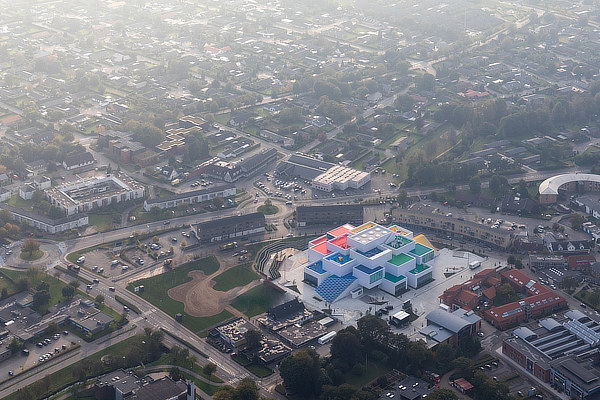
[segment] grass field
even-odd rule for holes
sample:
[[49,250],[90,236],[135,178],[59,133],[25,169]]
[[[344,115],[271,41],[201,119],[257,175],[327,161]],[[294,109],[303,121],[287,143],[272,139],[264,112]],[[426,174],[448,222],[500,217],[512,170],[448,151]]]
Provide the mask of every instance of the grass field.
[[219,267],[217,260],[213,257],[209,257],[187,263],[163,274],[148,278],[139,280],[129,284],[126,288],[132,292],[136,286],[144,285],[144,293],[136,293],[163,311],[173,317],[178,313],[183,314],[183,325],[195,332],[199,332],[232,316],[232,314],[225,310],[218,314],[208,317],[199,318],[191,316],[184,312],[184,304],[169,297],[168,290],[187,282],[193,279],[188,276],[189,272],[197,270],[203,271],[207,276],[217,271]]
[[279,210],[279,208],[277,206],[273,205],[262,205],[257,208],[257,211],[261,212],[266,215],[272,215],[276,214]]
[[108,230],[113,227],[113,215],[109,214],[89,214],[89,225],[96,226],[97,230],[103,232]]
[[31,253],[24,253],[22,250],[20,253],[20,258],[27,261],[34,261],[40,259],[44,254],[43,250],[37,250]]
[[[59,301],[63,300],[62,289],[65,285],[64,283],[50,275],[38,270],[30,269],[26,272],[17,271],[5,269],[0,269],[0,272],[4,275],[0,281],[0,285],[4,282],[9,281],[5,278],[7,277],[15,283],[19,282],[22,279],[26,279],[29,288],[34,288],[44,281],[49,285],[50,300],[49,300],[48,304],[41,307],[37,311],[44,314],[49,306],[56,305]],[[15,285],[10,285],[6,285],[9,295],[16,293],[18,289]],[[9,290],[12,286],[13,292]]]
[[216,282],[213,288],[217,291],[227,291],[237,287],[243,286],[259,278],[257,274],[251,270],[250,264],[241,265],[235,266],[220,274],[212,279]]
[[249,317],[252,317],[263,313],[273,306],[274,306],[281,302],[284,298],[284,294],[275,289],[270,286],[263,284],[255,287],[234,299],[231,305],[236,309]]
[[372,361],[368,361],[364,375],[358,376],[354,375],[351,371],[347,372],[344,376],[347,383],[358,388],[362,387],[380,376],[384,375],[390,371],[391,367],[385,365],[378,362]]

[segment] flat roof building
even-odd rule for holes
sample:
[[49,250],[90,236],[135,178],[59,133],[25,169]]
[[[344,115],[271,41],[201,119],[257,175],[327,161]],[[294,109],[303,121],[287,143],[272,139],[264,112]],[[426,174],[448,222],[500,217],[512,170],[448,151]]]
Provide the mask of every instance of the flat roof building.
[[360,188],[370,181],[371,178],[370,173],[326,162],[301,153],[291,154],[289,159],[280,163],[277,167],[277,173],[282,176],[293,177],[300,177],[304,179],[311,180],[314,188],[328,192],[335,190],[344,190],[348,188]]
[[512,243],[513,239],[511,231],[500,228],[496,228],[473,221],[469,221],[449,216],[435,207],[422,203],[416,203],[407,208],[397,208],[391,211],[393,221],[409,228],[417,228],[443,235],[448,235],[460,240],[466,240],[500,249],[507,249]]
[[595,365],[594,361],[598,355],[598,345],[600,341],[600,322],[577,310],[571,310],[562,315],[541,320],[536,324],[531,324],[514,330],[511,336],[503,340],[502,347],[502,352],[529,373],[544,382],[549,382],[572,398],[583,399],[600,392],[600,371]]
[[218,219],[197,224],[193,232],[199,241],[203,243],[226,240],[236,238],[253,234],[265,232],[265,215],[261,212],[257,212],[238,216],[234,216]]
[[148,199],[144,201],[144,210],[148,212],[155,207],[162,209],[174,208],[181,204],[196,204],[212,200],[218,197],[225,198],[235,196],[236,192],[236,187],[232,184],[225,184],[206,189],[196,190],[156,199]]
[[441,309],[434,310],[426,316],[427,326],[419,332],[427,338],[429,348],[441,343],[447,343],[456,346],[463,342],[466,338],[474,336],[481,327],[481,318],[471,310],[469,311],[459,308],[452,312]]
[[355,225],[359,225],[363,223],[364,213],[364,209],[362,205],[329,205],[325,206],[298,206],[296,209],[296,217],[299,226],[303,226],[321,224],[327,224],[331,225],[349,223]]
[[108,206],[113,203],[117,203],[142,198],[145,192],[144,186],[133,179],[121,173],[104,176],[97,176],[78,180],[74,182],[66,183],[60,186],[48,189],[45,192],[46,196],[51,204],[63,210],[67,216],[79,213],[83,213],[96,209]]

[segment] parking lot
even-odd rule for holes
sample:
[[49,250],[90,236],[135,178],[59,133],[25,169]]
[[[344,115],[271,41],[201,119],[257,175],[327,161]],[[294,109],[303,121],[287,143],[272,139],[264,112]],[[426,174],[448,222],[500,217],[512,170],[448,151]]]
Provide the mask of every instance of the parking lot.
[[172,260],[177,263],[184,261],[184,253],[181,248],[183,243],[187,246],[193,245],[197,242],[194,235],[190,234],[189,228],[184,230],[168,232],[157,236],[157,241],[152,238],[141,241],[139,247],[133,246],[129,246],[125,251],[123,247],[115,247],[113,250],[101,249],[94,250],[85,254],[85,261],[79,264],[93,272],[97,273],[99,277],[116,278],[132,271],[144,268],[154,264],[161,264],[168,260]]
[[[78,337],[70,333],[66,333],[62,332],[42,338],[35,344],[31,343],[26,346],[27,354],[23,352],[16,356],[10,358],[2,363],[2,369],[7,376],[1,376],[0,380],[4,380],[13,374],[15,375],[25,370],[38,365],[48,363],[64,354],[73,344],[82,342]],[[85,341],[82,346],[86,346]]]

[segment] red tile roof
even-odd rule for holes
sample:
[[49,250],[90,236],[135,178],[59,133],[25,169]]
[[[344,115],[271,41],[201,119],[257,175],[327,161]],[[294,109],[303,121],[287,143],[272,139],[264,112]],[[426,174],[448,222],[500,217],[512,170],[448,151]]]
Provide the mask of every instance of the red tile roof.
[[581,255],[573,255],[567,257],[568,269],[582,269],[586,267],[590,264],[596,261],[594,254],[583,254]]
[[531,279],[529,276],[517,269],[512,269],[501,272],[501,274],[503,277],[514,285],[521,287],[524,287]]
[[496,297],[496,288],[493,286],[490,287],[482,292],[482,293],[487,299],[492,300]]
[[474,387],[470,382],[463,378],[459,378],[454,381],[454,384],[460,387],[465,392],[470,390],[474,388]]

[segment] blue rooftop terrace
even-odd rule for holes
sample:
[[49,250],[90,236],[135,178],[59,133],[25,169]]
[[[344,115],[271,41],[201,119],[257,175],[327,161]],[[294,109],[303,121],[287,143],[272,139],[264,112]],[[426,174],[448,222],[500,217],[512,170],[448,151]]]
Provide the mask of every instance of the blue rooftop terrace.
[[360,271],[368,275],[370,275],[374,273],[383,269],[382,266],[377,266],[374,268],[370,268],[364,265],[361,264],[355,267],[355,268]]
[[377,247],[373,247],[375,248],[369,250],[365,252],[358,250],[356,250],[357,253],[362,255],[368,258],[370,258],[384,251],[384,250]]
[[327,272],[326,271],[324,268],[323,270],[322,261],[320,260],[308,266],[307,268],[319,274],[323,274]]
[[353,259],[348,255],[344,255],[339,253],[336,253],[332,255],[327,257],[328,260],[333,261],[341,265],[345,264]]

